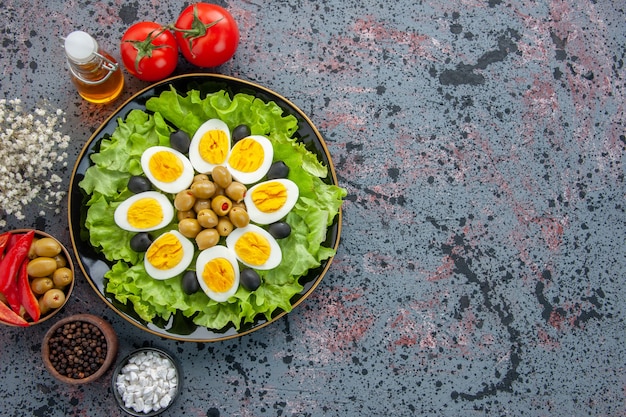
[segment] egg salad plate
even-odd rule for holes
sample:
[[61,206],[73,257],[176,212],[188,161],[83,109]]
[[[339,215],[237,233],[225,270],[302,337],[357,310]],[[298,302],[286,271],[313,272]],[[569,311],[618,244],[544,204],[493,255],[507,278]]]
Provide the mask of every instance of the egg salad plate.
[[293,309],[314,291],[328,270],[339,244],[341,228],[341,205],[347,191],[338,185],[334,167],[324,140],[309,118],[289,100],[266,88],[247,81],[221,75],[191,74],[174,77],[146,88],[129,99],[96,130],[81,151],[72,174],[69,193],[69,219],[71,239],[78,263],[88,282],[105,303],[125,319],[151,334],[182,341],[211,342],[242,336],[272,323]]

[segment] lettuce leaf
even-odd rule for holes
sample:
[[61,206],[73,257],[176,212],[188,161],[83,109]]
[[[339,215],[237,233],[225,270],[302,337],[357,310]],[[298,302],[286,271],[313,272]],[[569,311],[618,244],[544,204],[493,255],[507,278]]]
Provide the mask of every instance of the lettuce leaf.
[[100,247],[107,260],[111,261],[122,260],[131,264],[138,264],[143,258],[142,254],[137,253],[130,248],[130,240],[134,234],[119,228],[115,222],[112,214],[119,203],[110,203],[104,196],[100,196],[91,200],[85,221],[85,226],[89,231],[89,237],[91,245],[96,248]]
[[[102,138],[99,151],[91,156],[92,166],[86,170],[84,178],[79,185],[89,196],[85,226],[89,231],[90,244],[101,252],[112,264],[111,270],[105,274],[106,291],[110,293],[122,304],[132,303],[133,308],[141,319],[150,322],[158,317],[166,320],[179,311],[197,325],[219,330],[230,325],[238,329],[242,324],[253,322],[258,315],[263,315],[269,320],[276,310],[290,311],[292,307],[290,300],[303,289],[298,279],[334,255],[334,249],[324,246],[327,229],[339,213],[346,190],[338,186],[326,184],[322,179],[327,175],[327,168],[299,142],[292,137],[298,128],[298,120],[292,115],[283,115],[282,109],[273,102],[266,103],[252,95],[238,94],[231,98],[224,90],[202,97],[195,89],[182,96],[172,89],[146,101],[146,111],[133,110],[123,119],[119,119],[117,127],[110,137]],[[288,260],[272,270],[259,272],[264,284],[253,293],[241,287],[227,302],[219,303],[208,298],[202,291],[188,296],[182,290],[180,276],[165,280],[154,280],[147,274],[143,265],[143,254],[130,250],[130,240],[134,234],[120,229],[114,222],[113,215],[115,208],[130,195],[126,185],[131,175],[141,175],[140,157],[144,150],[155,145],[169,146],[169,134],[174,126],[192,135],[208,118],[220,118],[231,128],[243,123],[249,125],[253,133],[267,136],[274,146],[275,160],[283,160],[290,168],[289,178],[299,186],[300,197],[295,207],[286,218],[293,231],[290,236],[278,241],[284,258]],[[175,221],[156,234],[178,227]]]
[[149,147],[159,145],[169,145],[169,137],[170,129],[159,114],[151,116],[140,110],[135,109],[130,112],[125,121],[118,119],[118,126],[111,136],[101,140],[99,152],[91,155],[91,160],[94,164],[87,169],[85,176],[79,185],[88,195],[97,192],[107,197],[111,197],[121,190],[125,189],[130,175],[139,175],[143,173],[140,162],[142,153]]
[[[276,160],[291,160],[291,166],[299,167],[311,175],[321,177],[327,177],[327,168],[317,159],[316,155],[308,151],[302,143],[296,141],[292,136],[298,129],[298,120],[292,115],[283,116],[283,110],[274,102],[267,103],[253,96],[241,93],[232,98],[223,90],[207,95],[205,99],[201,99],[199,91],[192,90],[185,96],[181,96],[171,87],[171,91],[165,91],[158,97],[153,97],[146,102],[147,109],[161,114],[164,118],[191,136],[207,119],[218,118],[225,122],[232,129],[243,122],[250,127],[252,134],[268,136],[275,146]],[[287,145],[281,149],[276,146],[281,144]]]

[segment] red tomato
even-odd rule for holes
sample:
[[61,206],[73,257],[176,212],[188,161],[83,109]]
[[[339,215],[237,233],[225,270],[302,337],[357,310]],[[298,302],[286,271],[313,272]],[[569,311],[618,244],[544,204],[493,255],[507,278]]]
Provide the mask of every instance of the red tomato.
[[201,67],[216,67],[228,61],[234,55],[239,43],[239,32],[237,24],[230,13],[225,9],[217,5],[199,2],[191,5],[184,9],[179,16],[174,28],[179,47],[183,55],[191,64]]
[[140,79],[146,81],[159,81],[169,76],[175,70],[178,60],[178,45],[174,36],[171,32],[156,22],[138,22],[129,27],[122,37],[120,48],[122,61],[128,72]]

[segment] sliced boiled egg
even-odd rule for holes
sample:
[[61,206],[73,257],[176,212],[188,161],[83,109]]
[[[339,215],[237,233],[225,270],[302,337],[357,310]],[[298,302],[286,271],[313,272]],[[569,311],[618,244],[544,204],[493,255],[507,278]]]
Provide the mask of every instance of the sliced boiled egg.
[[273,148],[271,143],[267,137],[259,135],[252,135],[244,138],[238,141],[231,150],[227,160],[227,167],[235,180],[244,184],[251,184],[259,181],[266,175],[272,163],[273,155]]
[[193,260],[194,252],[194,246],[192,242],[176,230],[172,230],[161,235],[156,239],[152,243],[146,252],[144,259],[144,265],[147,273],[154,279],[162,280],[174,277],[184,272]]
[[251,221],[260,224],[268,224],[273,223],[285,217],[297,202],[299,195],[299,190],[297,186],[293,181],[286,179],[275,179],[262,182],[250,188],[244,197],[244,201]]
[[228,248],[232,250],[239,261],[250,268],[261,270],[266,270],[274,268],[279,265],[282,260],[282,252],[277,242],[267,231],[260,227],[255,225],[249,224],[248,226],[235,229],[226,239],[226,244]]
[[196,261],[196,274],[200,286],[208,297],[217,302],[223,302],[228,300],[238,289],[240,276],[238,263],[233,252],[224,246],[214,246],[200,252]]
[[194,168],[200,173],[205,174],[210,172],[216,166],[225,164],[230,151],[231,139],[230,131],[226,123],[218,119],[209,119],[200,126],[195,133],[192,138],[189,149],[189,159]]
[[171,148],[163,146],[153,146],[144,151],[141,158],[141,166],[146,176],[154,186],[166,193],[177,193],[189,187],[193,180],[195,174],[192,165],[186,156],[179,152]]
[[114,213],[114,221],[122,229],[133,232],[146,232],[160,229],[168,225],[172,220],[174,216],[174,208],[171,202],[165,195],[155,191],[147,191],[133,195],[118,205]]

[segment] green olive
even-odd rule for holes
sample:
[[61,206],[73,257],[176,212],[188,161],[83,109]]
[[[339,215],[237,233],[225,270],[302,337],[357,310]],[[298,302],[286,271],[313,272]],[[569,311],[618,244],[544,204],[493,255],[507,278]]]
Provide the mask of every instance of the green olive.
[[35,251],[35,245],[39,238],[35,237],[34,237],[28,252],[28,259],[34,259],[38,256]]
[[50,276],[57,268],[57,263],[55,259],[48,257],[38,257],[28,262],[27,269],[28,275],[32,277],[43,277]]
[[206,209],[210,209],[211,207],[211,200],[207,199],[197,199],[195,204],[193,208],[196,213],[198,213],[203,210]]
[[244,184],[234,181],[225,189],[225,193],[233,202],[241,202],[244,198],[247,191],[247,187]]
[[59,289],[54,288],[45,292],[42,298],[44,304],[53,309],[61,307],[64,303],[66,298],[64,292]]
[[216,184],[216,190],[214,194],[214,197],[220,195],[225,195],[225,189],[222,187]]
[[64,267],[58,269],[54,271],[52,279],[55,287],[60,288],[64,287],[68,285],[72,282],[73,278],[72,271],[68,268]]
[[196,216],[196,214],[194,210],[189,210],[187,211],[177,211],[177,217],[178,221],[180,221],[184,219],[193,218],[197,217]]
[[197,220],[200,225],[206,229],[213,228],[217,225],[218,217],[214,211],[210,209],[203,209],[197,213]]
[[193,179],[193,182],[206,181],[210,180],[209,179],[209,176],[205,174],[196,174]]
[[242,228],[248,225],[250,221],[249,215],[246,210],[240,207],[233,207],[229,212],[228,216],[233,225],[238,228]]
[[218,219],[218,223],[216,227],[217,231],[219,235],[224,237],[227,236],[233,231],[234,227],[233,223],[226,217],[221,217]]
[[34,250],[36,255],[40,257],[50,257],[52,258],[60,253],[62,249],[61,245],[53,238],[46,237],[37,240],[34,244]]
[[214,182],[218,185],[223,188],[227,188],[231,184],[232,180],[232,176],[230,172],[226,167],[222,166],[215,166],[212,171],[211,175]]
[[232,201],[228,197],[220,195],[213,198],[211,202],[211,209],[219,216],[224,216],[228,214],[232,207]]
[[198,233],[202,230],[202,228],[196,219],[192,219],[184,219],[179,222],[178,227],[179,232],[184,236],[188,238],[195,238]]
[[48,277],[41,277],[31,280],[31,288],[33,292],[40,295],[45,293],[54,287],[54,283],[52,279]]
[[177,210],[182,211],[187,211],[192,209],[196,201],[196,198],[193,193],[190,189],[186,189],[176,194],[174,201],[174,205]]
[[42,316],[49,312],[51,309],[48,305],[44,303],[43,297],[39,297],[38,300],[39,307],[41,316]]
[[232,208],[238,207],[243,209],[246,210],[246,206],[244,202],[242,201],[240,202],[233,202],[233,204],[231,209],[232,211]]
[[61,268],[67,266],[67,261],[66,257],[62,254],[59,254],[53,257],[57,264],[57,268]]
[[206,181],[202,181],[194,182],[191,186],[191,190],[195,197],[198,198],[206,199],[210,198],[214,195],[216,188],[215,184],[208,180]]
[[204,229],[197,235],[195,239],[199,250],[203,250],[215,246],[219,242],[220,236],[217,230],[213,228],[208,229]]

